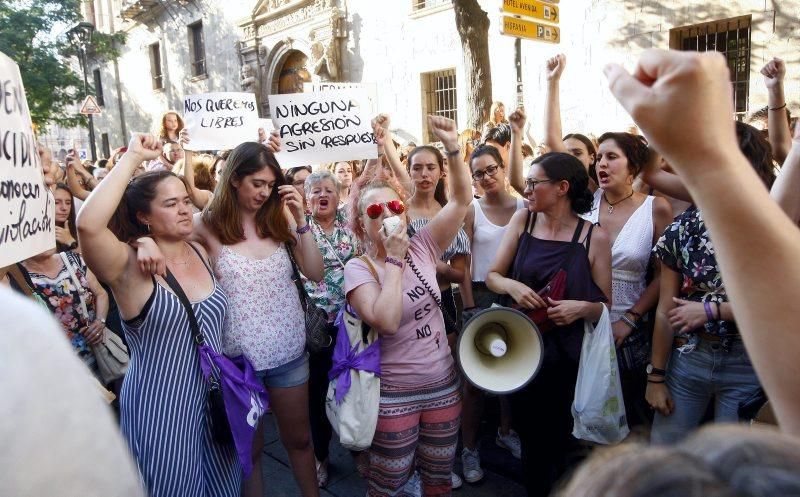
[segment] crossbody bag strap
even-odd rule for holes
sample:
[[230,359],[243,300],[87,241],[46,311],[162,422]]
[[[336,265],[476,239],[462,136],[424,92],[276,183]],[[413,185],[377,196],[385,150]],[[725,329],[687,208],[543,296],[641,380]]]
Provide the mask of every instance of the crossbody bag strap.
[[[313,222],[313,218],[311,221],[319,230],[322,237],[342,267],[343,268],[346,266],[339,256],[337,252],[329,240],[321,226],[314,221]],[[335,229],[334,232],[335,234]]]
[[69,274],[72,281],[75,286],[79,296],[79,303],[83,317],[89,325],[90,318],[85,300],[83,287],[75,272],[74,268],[71,262],[65,252],[60,252],[59,254]]
[[369,271],[376,281],[376,282],[380,284],[380,282],[379,277],[375,268],[368,256],[364,255],[358,257],[361,259],[367,266]]
[[184,308],[188,317],[194,340],[198,346],[204,344],[205,340],[193,309],[192,308],[188,298],[180,285],[170,270],[167,268],[165,280]]
[[298,266],[295,260],[291,250],[287,245],[286,250],[292,267],[293,273],[293,280],[296,286],[303,311],[307,312],[308,305],[307,301],[308,297],[301,278]]

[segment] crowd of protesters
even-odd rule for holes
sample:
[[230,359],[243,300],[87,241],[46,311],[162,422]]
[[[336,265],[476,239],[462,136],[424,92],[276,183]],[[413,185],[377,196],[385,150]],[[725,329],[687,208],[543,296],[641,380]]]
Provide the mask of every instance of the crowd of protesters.
[[[85,165],[71,152],[61,164],[43,153],[45,172],[54,192],[56,248],[4,269],[2,282],[35,299],[55,317],[79,359],[113,397],[121,431],[147,493],[152,496],[262,496],[263,418],[252,446],[253,471],[245,477],[235,450],[211,437],[206,382],[193,340],[192,324],[171,281],[181,283],[207,343],[230,357],[244,355],[265,388],[300,494],[315,497],[329,482],[332,428],[324,408],[340,313],[346,305],[381,336],[378,422],[370,448],[352,455],[371,495],[449,495],[451,490],[485,478],[478,445],[485,401],[498,402],[500,416],[494,441],[521,461],[527,495],[800,495],[800,388],[797,384],[800,346],[790,302],[800,289],[797,249],[800,244],[800,128],[793,137],[783,94],[784,62],[776,58],[761,70],[770,95],[766,131],[732,119],[725,62],[712,55],[650,51],[643,56],[633,77],[617,65],[606,68],[612,90],[643,134],[609,130],[599,135],[562,132],[559,83],[568,62],[563,54],[545,61],[544,138],[535,143],[525,111],[494,102],[482,130],[459,130],[449,118],[428,116],[427,127],[438,142],[417,146],[396,143],[390,116],[382,113],[371,122],[379,158],[282,169],[275,155],[282,141],[265,129],[231,150],[189,151],[190,135],[177,111],[164,112],[155,135],[137,135],[106,159]],[[503,303],[544,311],[542,368],[520,392],[493,397],[461,378],[454,346],[465,322],[479,310]],[[609,309],[631,441],[597,453],[579,467],[588,447],[572,436],[572,406],[586,322],[595,322]],[[95,350],[110,332],[124,339],[131,356],[126,374],[111,381],[100,372]],[[306,349],[305,297],[325,313],[332,342],[318,351]],[[782,431],[727,426],[695,431],[705,423],[749,423],[769,399]],[[539,294],[564,265],[567,289],[559,301]],[[401,225],[386,233],[382,221],[399,215]],[[674,122],[684,107],[695,117]],[[423,324],[431,333],[414,333]]]

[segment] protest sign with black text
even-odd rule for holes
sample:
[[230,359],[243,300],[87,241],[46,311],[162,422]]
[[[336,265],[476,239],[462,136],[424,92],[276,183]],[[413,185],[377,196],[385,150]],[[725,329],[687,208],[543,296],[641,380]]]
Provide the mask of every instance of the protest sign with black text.
[[54,215],[55,208],[52,194],[45,184],[28,106],[19,68],[16,63],[4,54],[0,53],[0,136],[0,267],[7,266],[55,247]]
[[342,89],[344,90],[292,94],[270,95],[269,100],[273,123],[280,134],[282,151],[276,154],[281,167],[285,168],[339,161],[377,158],[377,148],[370,121],[369,99],[364,89]]
[[257,132],[259,125],[257,108],[254,94],[239,92],[219,92],[190,95],[184,98],[183,116],[190,139],[185,149],[197,151],[231,149],[244,142],[258,140]]

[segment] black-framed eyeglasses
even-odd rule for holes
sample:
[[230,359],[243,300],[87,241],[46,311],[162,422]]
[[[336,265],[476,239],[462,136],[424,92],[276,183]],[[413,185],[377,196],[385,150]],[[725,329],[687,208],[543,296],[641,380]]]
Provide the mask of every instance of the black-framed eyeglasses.
[[537,180],[527,179],[525,182],[525,188],[533,190],[538,184],[547,183],[549,183],[555,181],[551,179],[541,180]]
[[487,175],[494,177],[500,167],[497,164],[488,166],[483,170],[476,171],[472,174],[472,178],[476,181],[482,181]]

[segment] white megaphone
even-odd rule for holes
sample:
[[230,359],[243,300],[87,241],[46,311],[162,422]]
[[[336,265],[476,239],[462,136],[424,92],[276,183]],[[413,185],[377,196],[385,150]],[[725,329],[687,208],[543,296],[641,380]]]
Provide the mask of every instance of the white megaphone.
[[501,394],[513,392],[522,388],[535,377],[541,366],[543,351],[543,344],[540,332],[533,321],[520,311],[505,307],[498,306],[481,311],[473,316],[465,325],[457,343],[458,364],[467,380],[481,390]]

